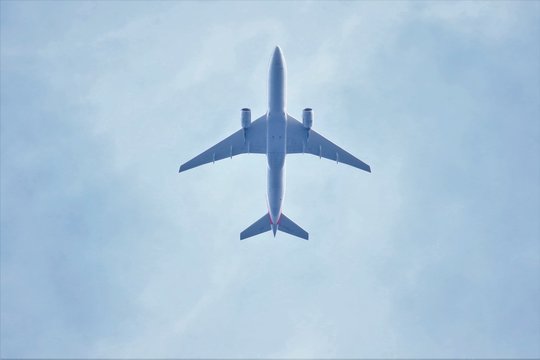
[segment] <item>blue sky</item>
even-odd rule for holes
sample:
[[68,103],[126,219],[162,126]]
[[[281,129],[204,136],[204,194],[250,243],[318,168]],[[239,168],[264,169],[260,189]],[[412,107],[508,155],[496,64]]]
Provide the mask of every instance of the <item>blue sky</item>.
[[[540,2],[60,2],[0,2],[1,187],[1,357],[228,357],[317,358],[400,357],[540,357]],[[305,155],[287,157],[287,191],[283,212],[311,233],[308,243],[284,234],[260,236],[240,243],[238,234],[265,212],[266,161],[259,155],[243,156],[179,174],[177,166],[240,127],[240,108],[250,106],[254,117],[266,112],[268,63],[275,44],[282,47],[288,66],[288,112],[299,118],[303,107],[315,108],[314,128],[371,165],[373,174]]]

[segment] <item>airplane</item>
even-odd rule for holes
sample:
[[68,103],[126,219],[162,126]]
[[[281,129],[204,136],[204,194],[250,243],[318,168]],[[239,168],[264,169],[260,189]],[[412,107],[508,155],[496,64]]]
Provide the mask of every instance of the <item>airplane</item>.
[[372,172],[370,166],[333,143],[312,129],[314,114],[312,108],[304,108],[302,115],[302,123],[287,113],[286,88],[286,77],[287,73],[285,60],[281,48],[277,45],[270,60],[268,91],[268,108],[267,112],[252,122],[250,109],[246,108],[241,109],[241,129],[197,156],[180,166],[179,173],[201,165],[246,153],[266,154],[267,160],[267,202],[268,212],[240,234],[240,241],[271,230],[275,238],[277,230],[307,240],[310,234],[282,213],[282,206],[285,190],[285,157],[289,154],[307,153],[349,165],[368,172]]

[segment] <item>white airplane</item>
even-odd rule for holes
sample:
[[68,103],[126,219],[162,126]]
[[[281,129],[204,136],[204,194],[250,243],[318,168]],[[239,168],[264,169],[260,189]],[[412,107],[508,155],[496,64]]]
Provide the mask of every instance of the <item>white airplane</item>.
[[303,122],[298,121],[287,113],[286,106],[286,65],[281,49],[277,45],[272,56],[269,71],[269,106],[267,112],[251,123],[251,111],[247,108],[241,109],[241,122],[242,128],[225,139],[182,165],[179,173],[204,164],[246,153],[266,154],[268,163],[267,178],[267,191],[268,213],[264,215],[240,234],[241,240],[272,230],[275,238],[277,230],[308,240],[308,233],[282,213],[282,205],[285,189],[285,158],[287,154],[307,153],[350,165],[371,173],[371,167],[311,129],[313,122],[313,112],[311,108],[304,108],[303,113]]

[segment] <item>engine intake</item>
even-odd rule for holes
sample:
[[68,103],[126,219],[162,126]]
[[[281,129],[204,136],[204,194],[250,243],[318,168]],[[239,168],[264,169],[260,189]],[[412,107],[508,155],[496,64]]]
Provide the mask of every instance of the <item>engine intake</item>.
[[302,114],[303,122],[303,126],[308,129],[309,129],[312,127],[313,121],[313,110],[310,108],[305,108],[303,111],[303,116]]
[[250,127],[251,123],[251,112],[249,108],[243,108],[241,111],[241,120],[242,128],[246,129]]

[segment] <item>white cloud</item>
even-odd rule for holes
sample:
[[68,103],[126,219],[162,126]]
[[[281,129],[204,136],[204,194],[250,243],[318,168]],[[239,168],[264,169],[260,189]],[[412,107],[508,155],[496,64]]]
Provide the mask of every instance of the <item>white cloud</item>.
[[518,2],[500,1],[502,2],[480,1],[461,1],[457,2],[430,2],[425,4],[419,12],[421,17],[425,20],[437,21],[440,26],[448,27],[454,32],[460,33],[467,37],[478,38],[485,41],[499,41],[514,37],[519,33],[515,29],[525,30],[522,26],[524,19],[526,23],[531,12],[537,12],[540,10],[537,3]]

